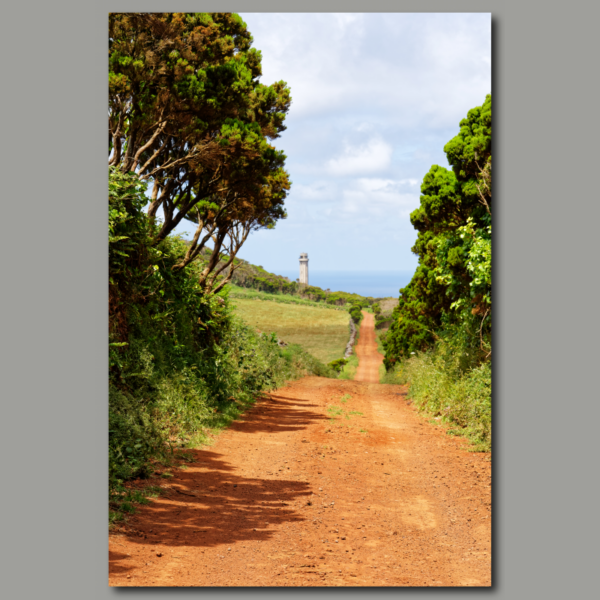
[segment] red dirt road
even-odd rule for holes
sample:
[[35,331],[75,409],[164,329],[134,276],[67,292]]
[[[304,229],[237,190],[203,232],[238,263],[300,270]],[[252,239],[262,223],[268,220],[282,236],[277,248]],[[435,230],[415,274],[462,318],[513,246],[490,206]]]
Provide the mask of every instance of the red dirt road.
[[378,352],[374,326],[375,319],[373,314],[362,311],[364,317],[361,323],[358,343],[355,348],[355,352],[359,359],[359,365],[355,377],[355,381],[359,381],[373,383],[379,383],[379,368],[383,361],[383,356]]
[[491,586],[491,469],[488,455],[468,452],[465,441],[447,436],[442,427],[429,424],[405,399],[405,387],[378,384],[377,371],[382,358],[376,351],[372,315],[364,317],[356,351],[360,360],[356,381],[306,377],[270,394],[218,437],[214,446],[191,451],[197,461],[184,470],[174,468],[172,480],[158,479],[167,493],[143,508],[109,538],[109,584],[115,586]]

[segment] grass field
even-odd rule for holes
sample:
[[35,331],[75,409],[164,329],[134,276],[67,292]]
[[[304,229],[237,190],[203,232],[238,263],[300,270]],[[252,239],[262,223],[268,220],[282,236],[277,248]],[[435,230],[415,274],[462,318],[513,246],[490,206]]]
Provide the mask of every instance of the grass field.
[[231,298],[244,299],[261,300],[287,304],[291,304],[318,307],[347,312],[346,306],[329,305],[324,302],[319,302],[286,294],[269,293],[248,288],[241,287],[231,284],[228,285],[230,299]]
[[339,311],[326,308],[295,304],[286,304],[269,301],[233,298],[231,300],[237,314],[247,323],[264,333],[275,333],[283,342],[299,344],[308,352],[325,363],[342,357],[349,338],[349,314],[345,311]]

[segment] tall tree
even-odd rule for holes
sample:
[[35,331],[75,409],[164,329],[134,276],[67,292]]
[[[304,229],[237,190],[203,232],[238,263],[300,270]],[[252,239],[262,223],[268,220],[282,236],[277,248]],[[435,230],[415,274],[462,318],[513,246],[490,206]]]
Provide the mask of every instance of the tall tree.
[[411,213],[411,222],[419,234],[412,250],[419,258],[419,263],[411,282],[401,292],[386,342],[386,366],[390,367],[401,357],[413,352],[425,350],[433,344],[444,327],[473,316],[480,320],[478,327],[480,337],[491,332],[491,211],[492,201],[491,178],[492,161],[491,148],[491,96],[488,95],[483,105],[469,111],[466,118],[461,120],[459,134],[447,143],[444,148],[452,171],[434,164],[422,180],[420,206]]
[[196,223],[197,229],[191,249],[180,268],[196,258],[208,240],[212,239],[216,257],[227,238],[229,249],[237,247],[233,240],[245,239],[241,231],[271,225],[284,216],[283,204],[291,183],[284,168],[286,155],[268,143],[285,130],[284,121],[291,102],[289,87],[281,81],[268,86],[261,83],[261,53],[250,46],[253,40],[241,17],[228,13],[122,13],[109,15],[109,164],[125,172],[132,171],[152,184],[148,214],[153,220],[162,206],[164,220],[156,235],[156,242],[164,239],[185,219]]

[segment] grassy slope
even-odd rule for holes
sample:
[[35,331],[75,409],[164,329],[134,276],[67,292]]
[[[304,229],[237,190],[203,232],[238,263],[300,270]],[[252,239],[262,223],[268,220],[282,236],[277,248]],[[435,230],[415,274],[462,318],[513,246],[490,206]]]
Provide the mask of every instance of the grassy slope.
[[274,293],[270,293],[249,288],[240,287],[233,284],[228,284],[229,298],[270,301],[287,304],[292,304],[317,307],[347,312],[346,306],[329,305],[323,302],[319,302],[287,294]]
[[299,344],[308,352],[325,363],[342,357],[349,337],[349,329],[348,325],[349,317],[347,312],[312,306],[280,303],[268,301],[232,298],[231,302],[237,314],[247,323],[264,333],[275,332],[280,339],[288,343]]

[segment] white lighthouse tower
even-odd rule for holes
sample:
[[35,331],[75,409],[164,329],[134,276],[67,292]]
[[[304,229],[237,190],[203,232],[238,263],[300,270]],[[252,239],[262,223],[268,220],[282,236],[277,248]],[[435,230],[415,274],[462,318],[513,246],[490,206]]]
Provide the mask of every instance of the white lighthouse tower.
[[299,283],[302,285],[309,285],[308,268],[308,253],[300,253],[300,272]]

